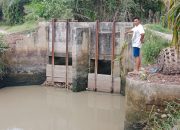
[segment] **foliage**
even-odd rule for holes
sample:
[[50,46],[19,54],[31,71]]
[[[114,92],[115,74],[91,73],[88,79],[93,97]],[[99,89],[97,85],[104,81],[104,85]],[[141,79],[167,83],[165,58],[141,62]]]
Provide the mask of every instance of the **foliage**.
[[129,0],[125,1],[126,0],[122,1],[122,5],[124,5],[120,8],[123,8],[119,11],[121,11],[120,18],[121,20],[119,21],[132,21],[132,17],[134,16],[138,16],[141,14],[138,12],[141,12],[140,5],[134,0]]
[[172,32],[170,29],[166,28],[163,27],[162,24],[148,24],[145,26],[149,29],[153,30],[164,33],[171,34]]
[[126,55],[125,55],[128,49],[128,44],[129,43],[125,42],[122,47],[121,47],[119,56],[115,58],[117,59],[114,60],[119,61],[120,65],[119,64],[120,69],[120,73],[121,83],[121,88],[120,93],[123,95],[125,95],[125,91],[126,77],[128,70],[128,66],[125,65],[125,63],[127,59]]
[[161,15],[160,22],[160,23],[163,28],[167,28],[168,26],[168,19],[167,15],[163,15],[162,17]]
[[23,19],[24,13],[23,11],[24,9],[23,5],[29,1],[27,0],[28,1],[24,0],[4,0],[3,2],[2,9],[4,20],[5,20],[7,24],[13,25],[14,24],[23,23]]
[[148,118],[147,125],[144,129],[145,130],[170,130],[175,126],[178,121],[180,121],[180,103],[178,103],[179,99],[178,101],[166,102],[165,103],[165,108],[161,110],[162,109],[155,109],[155,106],[153,106]]
[[[0,57],[4,54],[8,47],[7,46],[5,42],[4,41],[3,35],[0,35]],[[2,76],[3,76],[5,72],[4,73],[5,65],[1,57],[0,59],[0,78],[2,78]]]
[[[152,10],[152,12],[161,12],[162,6],[162,0],[150,0],[146,1],[140,0],[3,0],[4,2],[3,14],[6,21],[10,24],[18,23],[22,23],[24,19],[23,18],[25,14],[25,20],[37,20],[40,18],[50,19],[53,18],[66,19],[70,19],[75,18],[76,20],[83,21],[95,21],[97,18],[101,21],[112,21],[115,19],[118,21],[132,21],[133,16],[139,16],[144,19],[145,22],[148,17],[149,17],[149,10]],[[25,6],[25,10],[24,9]]]
[[36,20],[40,18],[50,19],[51,18],[65,19],[69,19],[73,17],[72,16],[70,5],[71,0],[67,1],[68,0],[33,0],[31,3],[25,6],[26,17],[27,20]]
[[[75,18],[76,19],[80,21],[94,21],[96,18],[98,14],[99,13],[95,11],[99,9],[100,11],[100,7],[99,7],[101,3],[97,3],[100,2],[99,0],[97,2],[96,4],[96,2],[92,0],[74,0],[75,1],[73,6],[72,4],[73,12],[74,12],[73,14]],[[100,14],[99,17],[100,18],[101,18]],[[98,8],[95,10],[93,9]]]
[[45,11],[45,6],[39,2],[38,3],[33,1],[33,2],[29,4],[24,6],[25,10],[25,15],[26,13],[25,18],[25,20],[28,21],[36,21],[41,17],[43,17],[44,9]]
[[[137,5],[139,5],[139,10],[136,14],[137,16],[141,16],[140,17],[145,19],[144,21],[147,22],[149,21],[145,20],[149,17],[149,13],[150,9],[153,13],[159,12],[160,14],[163,7],[164,4],[163,4],[162,0],[146,0],[148,1],[144,0],[134,0]],[[136,8],[135,9],[136,11]]]
[[155,62],[161,50],[166,47],[170,45],[169,44],[166,40],[163,39],[159,36],[153,35],[151,31],[147,30],[146,29],[145,42],[142,48],[143,58],[143,63],[146,64],[151,64]]
[[180,46],[180,42],[179,37],[180,33],[179,35],[180,31],[179,33],[180,27],[180,12],[179,14],[180,10],[180,0],[170,0],[170,8],[168,12],[168,25],[170,29],[172,26],[173,30],[173,37],[172,42],[171,44],[177,48],[179,51]]
[[4,37],[1,33],[0,36],[0,54],[4,53],[7,48],[7,46],[5,42],[4,41]]
[[73,7],[74,11],[73,10],[75,18],[79,20],[80,21],[95,21],[93,20],[98,19],[101,21],[113,21],[115,17],[117,21],[132,21],[132,18],[135,16],[139,16],[142,18],[143,18],[147,19],[149,14],[148,15],[149,10],[152,10],[154,12],[161,12],[162,5],[163,5],[161,0],[150,0],[146,1],[140,0],[75,0],[75,3]]

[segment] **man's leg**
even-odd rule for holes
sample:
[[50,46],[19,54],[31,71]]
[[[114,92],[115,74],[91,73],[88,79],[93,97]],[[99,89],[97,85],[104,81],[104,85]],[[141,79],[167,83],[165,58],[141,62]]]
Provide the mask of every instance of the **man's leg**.
[[141,59],[139,55],[138,57],[135,58],[135,70],[138,71],[140,70],[141,63]]
[[138,48],[134,47],[133,49],[133,53],[135,60],[135,62],[134,71],[129,73],[134,73],[135,74],[139,72],[140,67],[141,63],[140,54],[140,48]]

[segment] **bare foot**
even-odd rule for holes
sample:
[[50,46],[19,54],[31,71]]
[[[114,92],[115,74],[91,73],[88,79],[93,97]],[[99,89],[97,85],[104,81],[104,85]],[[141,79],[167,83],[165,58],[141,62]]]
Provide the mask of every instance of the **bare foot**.
[[127,73],[130,74],[139,74],[139,71],[135,70],[134,71]]

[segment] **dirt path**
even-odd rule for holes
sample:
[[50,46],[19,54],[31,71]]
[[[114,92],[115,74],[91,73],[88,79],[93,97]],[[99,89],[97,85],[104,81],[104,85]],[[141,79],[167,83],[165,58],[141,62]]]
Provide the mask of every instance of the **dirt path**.
[[1,29],[0,28],[0,33],[3,34],[8,34],[8,32]]
[[[148,28],[148,30],[161,37],[166,40],[171,41],[173,36],[172,34],[168,34],[164,33],[158,31],[152,30]],[[145,27],[145,29],[146,29],[146,28]]]

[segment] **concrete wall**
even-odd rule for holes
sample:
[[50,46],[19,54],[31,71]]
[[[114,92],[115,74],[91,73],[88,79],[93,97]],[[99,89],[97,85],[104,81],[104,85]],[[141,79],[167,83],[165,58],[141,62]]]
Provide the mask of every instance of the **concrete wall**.
[[164,101],[170,101],[178,99],[180,99],[180,85],[170,85],[162,84],[148,83],[144,81],[140,81],[134,80],[131,78],[127,78],[126,85],[126,100],[125,104],[126,108],[125,125],[125,130],[134,130],[134,127],[133,129],[132,124],[137,123],[142,120],[147,119],[145,112],[150,112],[151,109],[153,105],[155,105],[160,106],[164,104]]
[[[110,60],[111,58],[110,54],[111,56],[112,32],[112,22],[100,22],[99,27],[99,59]],[[90,28],[91,35],[90,50],[90,58],[93,59],[94,59],[95,52],[96,34],[96,22],[70,22],[69,25],[69,40],[68,38],[69,44],[69,53],[72,53],[73,33],[73,29],[76,28],[82,28],[82,27],[86,28]],[[66,22],[58,22],[56,23],[55,50],[55,55],[63,57],[66,52],[65,53],[66,49]],[[125,42],[126,38],[124,35],[124,32],[133,26],[132,23],[120,22],[116,22],[116,27],[115,46],[115,52],[116,56],[119,56],[120,52],[120,48],[123,44]],[[48,34],[49,49],[49,53],[51,56],[52,44],[52,27],[51,23],[49,23]]]
[[[52,30],[51,23],[47,23],[41,22],[43,23],[39,23],[39,27],[34,31],[30,31],[12,34],[7,35],[6,39],[8,44],[10,48],[5,57],[8,68],[8,74],[4,77],[3,84],[10,85],[14,85],[39,84],[43,83],[46,79],[46,63],[48,63],[48,55],[51,55],[52,35],[51,36]],[[111,44],[112,22],[101,22],[100,25],[99,44],[100,54],[99,59],[106,60],[110,60],[111,58],[110,53],[111,55]],[[94,60],[95,46],[95,42],[96,38],[95,34],[96,22],[88,22],[90,23],[82,22],[70,22],[69,25],[69,49],[70,57],[72,57],[71,52],[72,54],[73,32],[73,28],[90,28],[90,33],[91,38],[90,39],[89,52],[89,57]],[[56,31],[55,56],[65,57],[66,39],[66,22],[56,22]],[[120,48],[123,44],[125,40],[124,31],[132,27],[132,23],[124,23],[116,22],[116,37],[115,39],[116,43],[116,47],[115,52],[116,56],[119,56]],[[115,75],[119,76],[119,64],[115,62],[115,67],[118,71],[116,71]]]
[[46,23],[39,23],[39,28],[38,28],[34,31],[11,34],[10,34],[6,36],[7,43],[8,43],[10,48],[6,54],[5,56],[8,69],[7,72],[8,74],[4,77],[3,82],[5,85],[10,86],[19,85],[23,85],[40,84],[44,82],[46,77],[45,76],[45,71],[47,59],[47,47],[48,49],[47,38]]
[[[86,53],[88,55],[86,60],[89,61],[89,67],[87,65],[85,70],[85,67],[84,69],[84,73],[92,64],[90,60],[95,59],[96,41],[96,22],[69,22],[68,28],[70,28],[67,30],[67,26],[66,22],[56,22],[55,25],[55,41],[54,46],[55,52],[55,57],[65,57],[66,55],[66,33],[68,30],[68,35],[69,35],[68,39],[69,57],[72,57],[73,64],[75,64],[75,62],[79,63],[80,61],[80,55],[83,52],[80,52],[82,47],[80,46],[75,45],[78,44],[83,44],[76,39],[82,39],[82,36],[75,32],[74,29],[81,28],[81,29],[85,28],[89,28],[90,32],[89,44],[85,44],[89,46]],[[100,22],[99,25],[99,35],[98,39],[99,43],[99,48],[98,59],[101,60],[105,60],[111,62],[112,58],[112,37],[113,23],[111,22]],[[116,22],[115,25],[115,59],[119,57],[120,57],[120,53],[121,49],[127,40],[128,43],[129,42],[129,38],[124,35],[125,31],[126,31],[133,27],[132,23],[120,22]],[[114,60],[114,67],[112,67],[114,70],[113,77],[115,78],[119,77],[118,78],[115,88],[117,88],[119,94],[120,88],[120,64],[118,60]],[[48,52],[49,56],[51,56],[52,50],[52,23],[49,23],[48,32]],[[113,81],[109,80],[107,85],[106,90],[111,90],[111,85]],[[93,78],[89,78],[88,84],[92,84],[92,86],[87,88],[94,88]],[[129,51],[125,53],[126,61],[132,60],[129,55]],[[76,47],[78,48],[78,56],[76,56],[77,52],[73,51]],[[131,49],[131,45],[129,43],[127,50]],[[73,71],[72,74],[74,75],[80,72]],[[73,79],[79,76],[73,76],[72,78],[74,82],[75,81],[77,81]],[[112,77],[111,74],[108,75],[109,79],[113,78]],[[73,86],[82,86],[80,84],[78,85],[74,85],[74,83],[73,82]],[[95,72],[90,72],[94,75]],[[52,75],[50,79],[52,79],[53,82],[53,80]],[[82,87],[86,89],[87,86]],[[96,66],[95,65],[90,67],[92,67],[92,68]],[[98,90],[100,91],[104,91],[104,89],[102,90]],[[78,71],[78,65],[77,68],[75,67]],[[125,64],[126,64],[130,62],[126,62]],[[111,68],[111,63],[109,67]],[[106,65],[104,64],[104,66],[108,66]],[[54,77],[54,79],[56,78],[58,77]],[[58,79],[60,76],[59,74]],[[88,70],[87,73],[89,73]],[[78,82],[80,82],[79,79]]]

